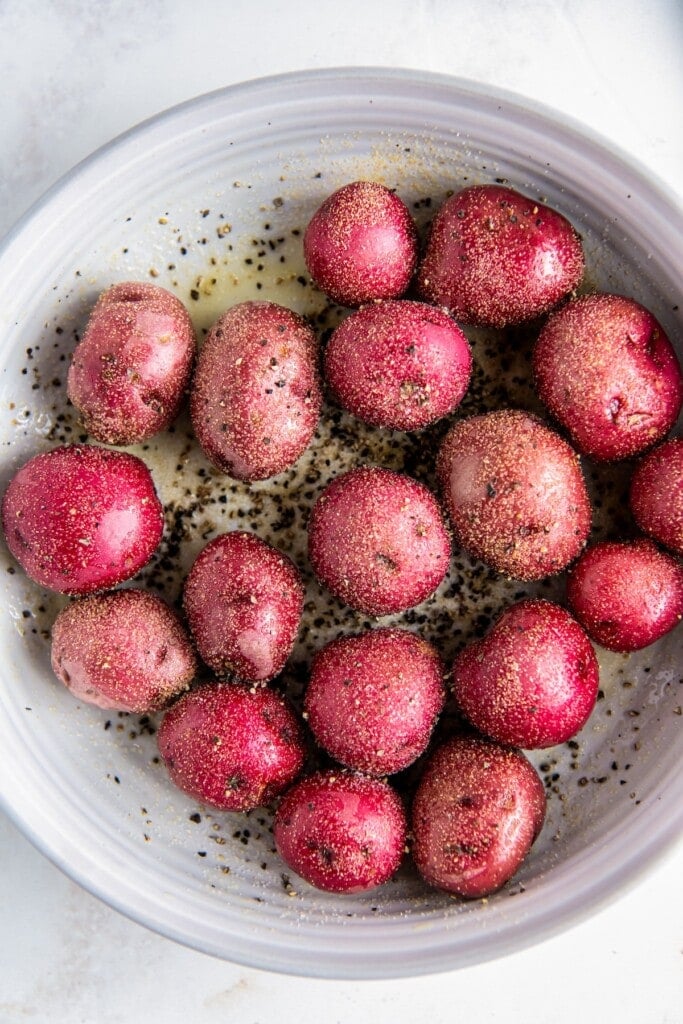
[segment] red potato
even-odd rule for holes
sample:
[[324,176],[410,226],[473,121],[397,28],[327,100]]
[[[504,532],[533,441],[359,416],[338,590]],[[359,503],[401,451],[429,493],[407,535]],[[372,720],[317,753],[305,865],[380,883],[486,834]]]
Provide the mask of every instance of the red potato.
[[334,396],[342,406],[371,425],[400,430],[419,430],[452,412],[462,400],[469,384],[472,358],[466,337],[452,319],[443,312],[425,304],[404,300],[390,300],[364,307],[346,318],[333,333],[325,351],[324,374]]
[[53,449],[35,456],[19,469],[9,484],[2,503],[2,523],[9,549],[31,579],[50,589],[72,595],[82,595],[111,588],[136,574],[152,557],[161,539],[163,531],[163,512],[148,467],[137,456],[90,445],[76,444]]
[[200,655],[207,665],[218,675],[233,673],[245,681],[262,682],[273,678],[282,670],[294,646],[303,610],[304,589],[298,570],[289,558],[253,534],[234,531],[214,538],[199,554],[185,580],[183,600],[188,622]]
[[635,469],[630,486],[630,504],[635,519],[640,529],[677,554],[683,555],[683,438],[673,438],[665,442],[646,455]]
[[534,416],[520,410],[502,410],[458,421],[445,437],[437,456],[437,475],[456,541],[472,555],[501,573],[519,580],[536,580],[561,571],[579,554],[587,539],[591,521],[591,509],[578,457],[569,445]]
[[616,295],[599,293],[580,297],[572,301],[551,316],[540,333],[533,355],[533,371],[539,396],[554,417],[567,430],[576,449],[595,460],[604,461],[624,459],[641,453],[665,437],[676,421],[683,402],[683,374],[674,350],[661,326],[651,313],[633,300]]
[[425,750],[444,701],[443,665],[435,647],[404,629],[378,629],[360,634],[340,637],[319,650],[314,659],[305,698],[305,709],[310,727],[318,743],[334,758],[349,767],[377,777],[403,770]]
[[452,674],[453,695],[463,713],[478,730],[499,743],[531,749],[544,748],[565,742],[577,733],[587,721],[596,702],[599,683],[599,667],[587,634],[565,609],[548,601],[527,599],[514,604],[503,612],[486,637],[467,646],[456,657]]
[[158,732],[159,750],[173,783],[186,793],[202,802],[227,811],[246,811],[269,803],[297,778],[304,764],[305,748],[301,727],[295,714],[282,696],[267,688],[248,689],[238,684],[209,683],[187,693],[166,712]]
[[318,580],[343,602],[369,615],[380,616],[405,610],[418,604],[431,595],[445,577],[450,559],[450,540],[436,499],[426,487],[410,477],[371,465],[352,470],[334,479],[321,494],[311,510],[308,529],[308,547],[311,564]]
[[458,321],[479,326],[500,328],[530,320],[548,311],[577,286],[583,275],[584,261],[581,240],[571,223],[556,211],[509,188],[496,185],[471,186],[447,199],[433,219],[425,253],[417,272],[418,293],[425,300],[447,308]]
[[187,689],[196,672],[197,660],[190,640],[178,617],[164,601],[151,592],[134,589],[123,589],[100,595],[91,595],[73,602],[59,613],[52,628],[51,659],[53,671],[76,698],[100,707],[139,714],[158,711],[174,697]]
[[114,285],[102,292],[93,309],[82,339],[74,351],[68,375],[68,397],[80,413],[85,428],[92,437],[106,444],[126,445],[140,442],[169,427],[177,415],[189,384],[196,350],[194,329],[186,309],[172,293],[151,283],[125,282]]
[[481,898],[497,890],[517,871],[542,828],[546,804],[544,787],[534,768],[521,752],[479,738],[455,737],[436,750],[428,762],[415,795],[412,808],[413,856],[418,871],[428,884],[466,898]]
[[381,184],[370,181],[356,181],[342,187],[326,198],[311,220],[305,232],[303,243],[305,262],[313,280],[333,301],[341,305],[356,306],[378,299],[396,298],[405,292],[413,275],[417,259],[417,231],[407,207],[397,195]]
[[318,422],[322,400],[318,371],[318,343],[312,328],[297,314],[272,302],[248,301],[229,308],[213,325],[199,354],[191,391],[191,417],[197,439],[205,454],[214,465],[234,478],[249,482],[273,477],[293,465],[310,443]]
[[406,837],[406,820],[401,800],[385,781],[333,770],[302,779],[284,795],[277,810],[274,825],[274,837],[277,850],[287,865],[310,884],[321,890],[343,894],[366,891],[386,882],[398,868],[404,852]]
[[683,615],[683,567],[675,557],[661,550],[648,538],[630,542],[601,542],[587,549],[570,572],[567,581],[567,596],[573,612],[590,637],[604,648],[619,652],[629,652],[639,650],[653,643],[678,625]]

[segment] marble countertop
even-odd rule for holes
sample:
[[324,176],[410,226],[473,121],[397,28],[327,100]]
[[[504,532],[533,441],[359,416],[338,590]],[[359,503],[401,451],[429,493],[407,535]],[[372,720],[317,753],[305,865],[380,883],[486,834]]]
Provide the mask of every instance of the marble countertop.
[[[680,113],[683,96],[683,8],[677,0],[556,0],[548,3],[445,0],[348,0],[342,5],[300,0],[296,5],[278,0],[196,0],[192,5],[175,0],[113,0],[101,4],[76,0],[3,0],[0,7],[0,237],[42,192],[75,163],[115,135],[151,115],[189,97],[247,78],[302,68],[344,65],[402,66],[451,73],[511,89],[571,115],[634,156],[683,198],[683,137]],[[545,1019],[561,1024],[580,1018],[639,1024],[674,1024],[681,1020],[683,931],[681,927],[683,848],[679,847],[614,904],[561,935],[501,960],[435,977],[359,984],[286,978],[225,963],[181,947],[134,924],[80,889],[33,849],[9,821],[0,814],[0,1023],[115,1024],[150,1020],[261,1023],[273,1020],[349,1022],[371,1014],[376,1024],[414,1020],[526,1021]]]

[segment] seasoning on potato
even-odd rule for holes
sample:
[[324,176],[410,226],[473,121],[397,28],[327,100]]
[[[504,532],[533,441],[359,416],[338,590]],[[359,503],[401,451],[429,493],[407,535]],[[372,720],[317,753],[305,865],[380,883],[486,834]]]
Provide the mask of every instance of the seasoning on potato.
[[318,370],[318,341],[311,327],[296,313],[272,302],[247,301],[229,308],[213,325],[200,351],[191,388],[190,405],[193,426],[197,440],[209,460],[219,469],[236,479],[248,482],[271,478],[293,465],[310,443],[318,422],[322,400]]
[[645,533],[675,553],[683,556],[683,438],[677,437],[666,441],[645,455],[635,469],[631,481],[629,498],[632,512],[639,527]]
[[308,723],[319,745],[335,759],[348,767],[376,776],[392,774],[406,768],[424,751],[443,706],[445,696],[442,661],[435,648],[416,634],[404,629],[383,628],[337,638],[318,651],[314,658],[305,695],[305,707]]
[[196,352],[196,341],[192,322],[184,306],[171,292],[154,284],[142,282],[124,282],[105,289],[96,302],[81,340],[74,351],[68,375],[68,397],[80,413],[85,428],[92,437],[106,444],[127,445],[141,442],[168,428],[175,419],[187,392]]
[[104,708],[138,714],[158,711],[188,687],[197,670],[197,659],[189,637],[178,616],[160,597],[150,591],[129,588],[88,596],[75,601],[60,611],[52,628],[51,664],[56,675],[76,698]]
[[63,445],[34,456],[17,471],[6,490],[2,504],[2,524],[9,549],[31,579],[52,590],[73,595],[81,595],[108,589],[132,577],[150,561],[163,535],[163,509],[157,495],[150,471],[142,460],[135,455],[86,444]]
[[318,580],[343,602],[370,615],[380,616],[405,610],[419,604],[433,593],[445,577],[450,559],[450,541],[438,503],[432,493],[422,484],[408,476],[374,466],[364,466],[336,477],[325,489],[312,508],[308,528],[308,546],[310,561]]
[[683,567],[676,557],[660,549],[649,539],[641,538],[633,541],[604,541],[588,547],[570,571],[567,580],[567,597],[572,610],[590,637],[597,643],[610,650],[625,652],[642,649],[659,639],[679,624],[683,616]]
[[640,454],[664,438],[676,422],[683,403],[683,373],[674,349],[660,324],[651,313],[634,300],[613,294],[597,293],[575,299],[550,316],[540,333],[533,354],[533,372],[539,396],[555,419],[566,429],[574,446],[582,453],[597,461],[620,460]]
[[578,457],[569,444],[536,417],[521,410],[506,409],[471,417],[456,422],[442,442],[437,459],[437,475],[457,543],[497,571],[516,579],[531,581],[560,572],[579,554],[585,544],[591,526],[591,508]]
[[158,732],[159,750],[173,783],[193,798],[223,810],[245,811],[267,804],[295,780],[303,768],[305,749],[300,723],[287,701],[278,693],[266,687],[249,688],[233,683],[209,682],[182,696],[165,714]]
[[277,850],[285,863],[310,884],[321,890],[344,894],[363,892],[385,883],[397,870],[404,854],[406,837],[406,818],[400,798],[385,781],[342,770],[333,769],[316,773],[296,783],[284,796],[277,810],[274,825],[274,838]]
[[452,692],[461,711],[481,733],[501,743],[526,749],[540,749],[566,742],[583,727],[594,707],[598,695],[599,667],[590,640],[578,622],[560,605],[541,599],[525,599],[515,603],[504,610],[486,636],[469,644],[456,657],[452,672]]
[[400,198],[386,186],[374,181],[356,181],[343,186],[325,199],[310,221],[304,235],[303,247],[305,262],[313,280],[334,302],[344,306],[358,306],[366,302],[399,297],[408,289],[417,261],[418,240],[416,227],[406,206]]
[[446,307],[458,321],[478,326],[501,328],[531,320],[549,311],[579,284],[584,272],[584,258],[581,240],[570,222],[555,210],[510,188],[497,185],[478,185],[466,188],[448,198],[438,211],[432,223],[425,252],[417,272],[417,286],[420,297],[437,305]]
[[413,858],[420,874],[428,884],[466,898],[479,898],[495,892],[516,872],[542,828],[546,807],[544,786],[534,767],[521,752],[478,737],[458,736],[447,741],[432,754],[422,775],[412,806]]
[[202,659],[217,675],[234,674],[248,682],[265,682],[281,672],[293,647],[299,627],[303,608],[304,590],[298,569],[287,556],[252,534],[241,531],[232,531],[214,538],[201,550],[184,582],[183,603],[191,631]]
[[347,317],[334,331],[324,351],[324,376],[337,402],[370,425],[406,431],[420,430],[453,412],[462,400],[469,384],[472,360],[469,344],[463,332],[446,313],[427,304],[398,299],[375,303],[364,307]]

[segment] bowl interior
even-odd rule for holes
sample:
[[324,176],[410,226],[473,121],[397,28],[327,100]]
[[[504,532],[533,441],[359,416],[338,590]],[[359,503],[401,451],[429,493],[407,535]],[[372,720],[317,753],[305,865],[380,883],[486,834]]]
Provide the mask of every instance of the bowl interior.
[[[583,236],[589,266],[585,287],[630,294],[653,310],[680,349],[681,315],[675,303],[683,252],[681,215],[656,185],[597,141],[508,96],[437,76],[344,69],[263,80],[203,97],[156,118],[106,147],[56,186],[9,237],[0,256],[0,482],[3,488],[23,460],[58,443],[84,439],[64,393],[69,355],[97,292],[114,281],[138,277],[169,287],[186,303],[200,335],[223,308],[248,297],[273,299],[310,317],[323,334],[342,314],[309,284],[301,252],[302,229],[324,196],[346,181],[370,177],[397,189],[423,227],[447,192],[475,182],[501,180],[556,207],[571,219]],[[108,713],[76,702],[54,679],[49,668],[49,629],[62,600],[26,580],[3,546],[0,555],[5,612],[0,621],[3,648],[0,791],[7,810],[34,841],[77,880],[128,915],[198,949],[255,966],[307,974],[354,977],[400,975],[445,969],[488,958],[535,941],[613,895],[660,852],[680,829],[683,789],[677,765],[681,707],[680,631],[635,656],[600,653],[602,696],[577,741],[531,755],[549,789],[548,820],[534,849],[516,878],[489,900],[462,902],[425,888],[408,865],[391,884],[364,896],[340,898],[316,892],[287,871],[274,852],[268,812],[229,816],[195,804],[172,787],[156,754],[155,718]],[[166,539],[143,580],[176,601],[183,574],[207,539],[229,528],[251,528],[293,556],[307,577],[307,613],[299,644],[282,684],[298,699],[311,651],[332,636],[370,623],[327,597],[312,580],[304,551],[306,510],[331,474],[367,461],[407,470],[433,486],[434,449],[446,425],[415,437],[366,428],[329,406],[311,449],[289,473],[247,488],[214,472],[193,443],[187,419],[137,451],[148,462],[167,510]],[[563,599],[562,579],[529,588],[502,580],[456,551],[450,575],[432,600],[394,621],[422,631],[449,657],[523,591]],[[460,412],[518,404],[540,411],[528,381],[532,328],[507,332],[468,331],[476,357],[476,383]],[[623,491],[630,466],[608,472],[584,465],[596,502],[595,537],[627,525]]]

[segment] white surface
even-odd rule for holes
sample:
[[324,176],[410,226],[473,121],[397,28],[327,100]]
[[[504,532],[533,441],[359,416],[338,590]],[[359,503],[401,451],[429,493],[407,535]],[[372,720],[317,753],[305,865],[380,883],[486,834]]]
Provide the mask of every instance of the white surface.
[[[683,135],[681,128],[683,12],[678,2],[461,3],[457,2],[369,3],[215,3],[27,3],[6,0],[0,6],[0,67],[3,71],[0,118],[0,233],[68,167],[119,131],[182,99],[244,78],[303,67],[359,63],[410,66],[460,74],[513,89],[572,114],[634,154],[683,195]],[[0,864],[0,1021],[111,1022],[163,1019],[170,1024],[180,1020],[306,1021],[415,1020],[525,1021],[543,1016],[555,1022],[584,1019],[677,1023],[681,1018],[681,849],[619,903],[562,936],[504,960],[448,975],[413,981],[357,985],[301,981],[248,971],[184,950],[135,926],[78,889],[28,846],[9,824],[3,824]]]

